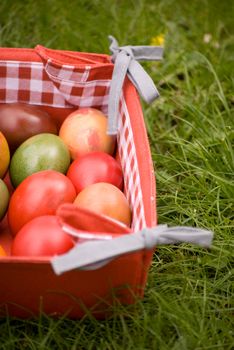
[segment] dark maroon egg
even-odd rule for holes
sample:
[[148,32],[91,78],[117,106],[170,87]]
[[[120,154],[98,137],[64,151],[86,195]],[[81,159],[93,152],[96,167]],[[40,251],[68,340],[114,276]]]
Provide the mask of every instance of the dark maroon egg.
[[30,137],[40,133],[48,133],[57,134],[57,127],[55,122],[50,115],[38,107],[32,105],[20,103],[11,103],[9,104],[4,104],[0,106],[0,130],[5,136],[8,142],[11,152],[12,152],[23,142]]

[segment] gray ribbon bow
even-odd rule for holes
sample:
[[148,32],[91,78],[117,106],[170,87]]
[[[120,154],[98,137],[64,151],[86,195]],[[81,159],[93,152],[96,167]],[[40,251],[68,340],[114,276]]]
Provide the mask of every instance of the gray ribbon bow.
[[54,257],[51,262],[54,272],[58,275],[67,271],[78,268],[92,269],[96,269],[108,263],[112,259],[121,255],[145,249],[151,249],[158,245],[167,244],[172,244],[184,242],[196,244],[205,247],[210,247],[213,237],[213,233],[209,231],[202,229],[187,227],[174,227],[170,228],[165,225],[158,225],[157,227],[151,228],[146,228],[136,233],[128,234],[123,234],[122,236],[109,240],[94,240],[78,244],[67,253],[66,254]]
[[108,126],[107,133],[110,135],[117,135],[118,125],[119,102],[126,73],[144,100],[148,103],[153,102],[159,95],[157,88],[156,88],[152,79],[137,61],[162,60],[163,48],[158,46],[119,46],[117,41],[113,36],[108,36],[111,42],[110,46],[110,50],[112,53],[112,60],[114,63],[114,68],[110,88],[108,108]]

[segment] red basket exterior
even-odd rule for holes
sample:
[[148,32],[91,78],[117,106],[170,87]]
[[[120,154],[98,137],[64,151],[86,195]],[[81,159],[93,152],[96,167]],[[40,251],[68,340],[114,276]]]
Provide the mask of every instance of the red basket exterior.
[[[41,311],[51,315],[66,315],[73,318],[81,318],[88,310],[97,317],[103,317],[108,314],[108,310],[116,298],[123,304],[134,303],[137,297],[143,297],[149,267],[152,259],[153,251],[142,251],[117,258],[102,268],[92,271],[73,270],[58,276],[54,274],[49,260],[36,258],[32,259],[8,257],[0,259],[0,316],[7,314],[20,317],[29,317],[37,314]],[[34,49],[26,49],[0,48],[0,103],[23,102],[38,105],[52,115],[59,126],[67,115],[80,107],[92,107],[97,108],[107,113],[108,98],[110,82],[113,70],[113,66],[109,55],[103,55],[47,49],[39,45]],[[126,78],[119,109],[119,132],[117,137],[118,153],[124,174],[125,192],[132,209],[133,215],[132,227],[134,231],[147,227],[156,226],[155,179],[153,167],[142,110],[138,95],[132,83]],[[5,219],[0,225],[0,243],[9,251],[11,237]]]

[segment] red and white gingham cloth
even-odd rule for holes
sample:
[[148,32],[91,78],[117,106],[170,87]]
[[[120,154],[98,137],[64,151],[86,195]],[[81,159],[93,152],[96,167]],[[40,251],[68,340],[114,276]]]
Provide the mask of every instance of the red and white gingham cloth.
[[35,62],[0,61],[0,103],[4,103],[23,102],[38,105],[44,105],[58,108],[90,107],[101,109],[106,112],[107,110],[108,97],[110,80],[98,80],[86,82],[89,75],[90,67],[88,66],[81,72],[77,72],[77,68],[66,65],[58,66],[49,59],[44,68],[43,63]]
[[125,193],[132,210],[133,217],[132,226],[135,232],[136,231],[140,230],[146,226],[143,201],[140,180],[135,144],[134,143],[133,134],[130,122],[130,119],[126,104],[122,97],[120,105],[120,120],[119,131],[117,135],[118,147],[122,169],[123,169],[125,188]]
[[[43,105],[58,108],[91,107],[99,109],[107,113],[108,100],[110,83],[110,79],[96,80],[88,80],[90,72],[90,65],[81,70],[71,65],[59,65],[49,59],[46,64],[36,62],[0,61],[0,103],[11,103],[18,102],[27,103],[35,105]],[[128,110],[123,97],[120,104],[120,121],[118,137],[118,148],[125,181],[125,192],[133,213],[132,227],[134,231],[138,231],[146,226],[138,165],[134,140]]]

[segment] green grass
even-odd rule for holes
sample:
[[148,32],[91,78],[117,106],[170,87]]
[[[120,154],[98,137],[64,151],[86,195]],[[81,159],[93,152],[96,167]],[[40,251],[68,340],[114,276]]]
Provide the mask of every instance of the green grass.
[[[204,0],[196,1],[175,0],[143,1],[71,0],[67,2],[60,0],[35,1],[31,0],[19,1],[1,0],[0,5],[0,45],[12,47],[33,47],[39,43],[52,48],[108,53],[108,34],[114,35],[121,44],[149,44],[152,37],[165,33],[165,54],[163,63],[143,63],[157,84],[162,97],[150,106],[143,104],[144,112],[156,171],[158,216],[159,223],[168,223],[172,225],[190,225],[208,228],[216,232],[212,250],[205,250],[189,245],[160,247],[156,252],[150,272],[144,300],[138,301],[134,307],[128,308],[117,305],[113,308],[113,317],[104,321],[98,321],[88,316],[78,322],[63,318],[58,320],[43,315],[38,319],[27,321],[8,318],[0,320],[0,349],[171,349],[175,350],[200,349],[230,349],[234,348],[233,233],[234,164],[233,143],[234,136],[233,119],[233,68],[234,36],[232,29],[234,8],[231,1]],[[213,35],[209,43],[203,42],[206,33]]]

